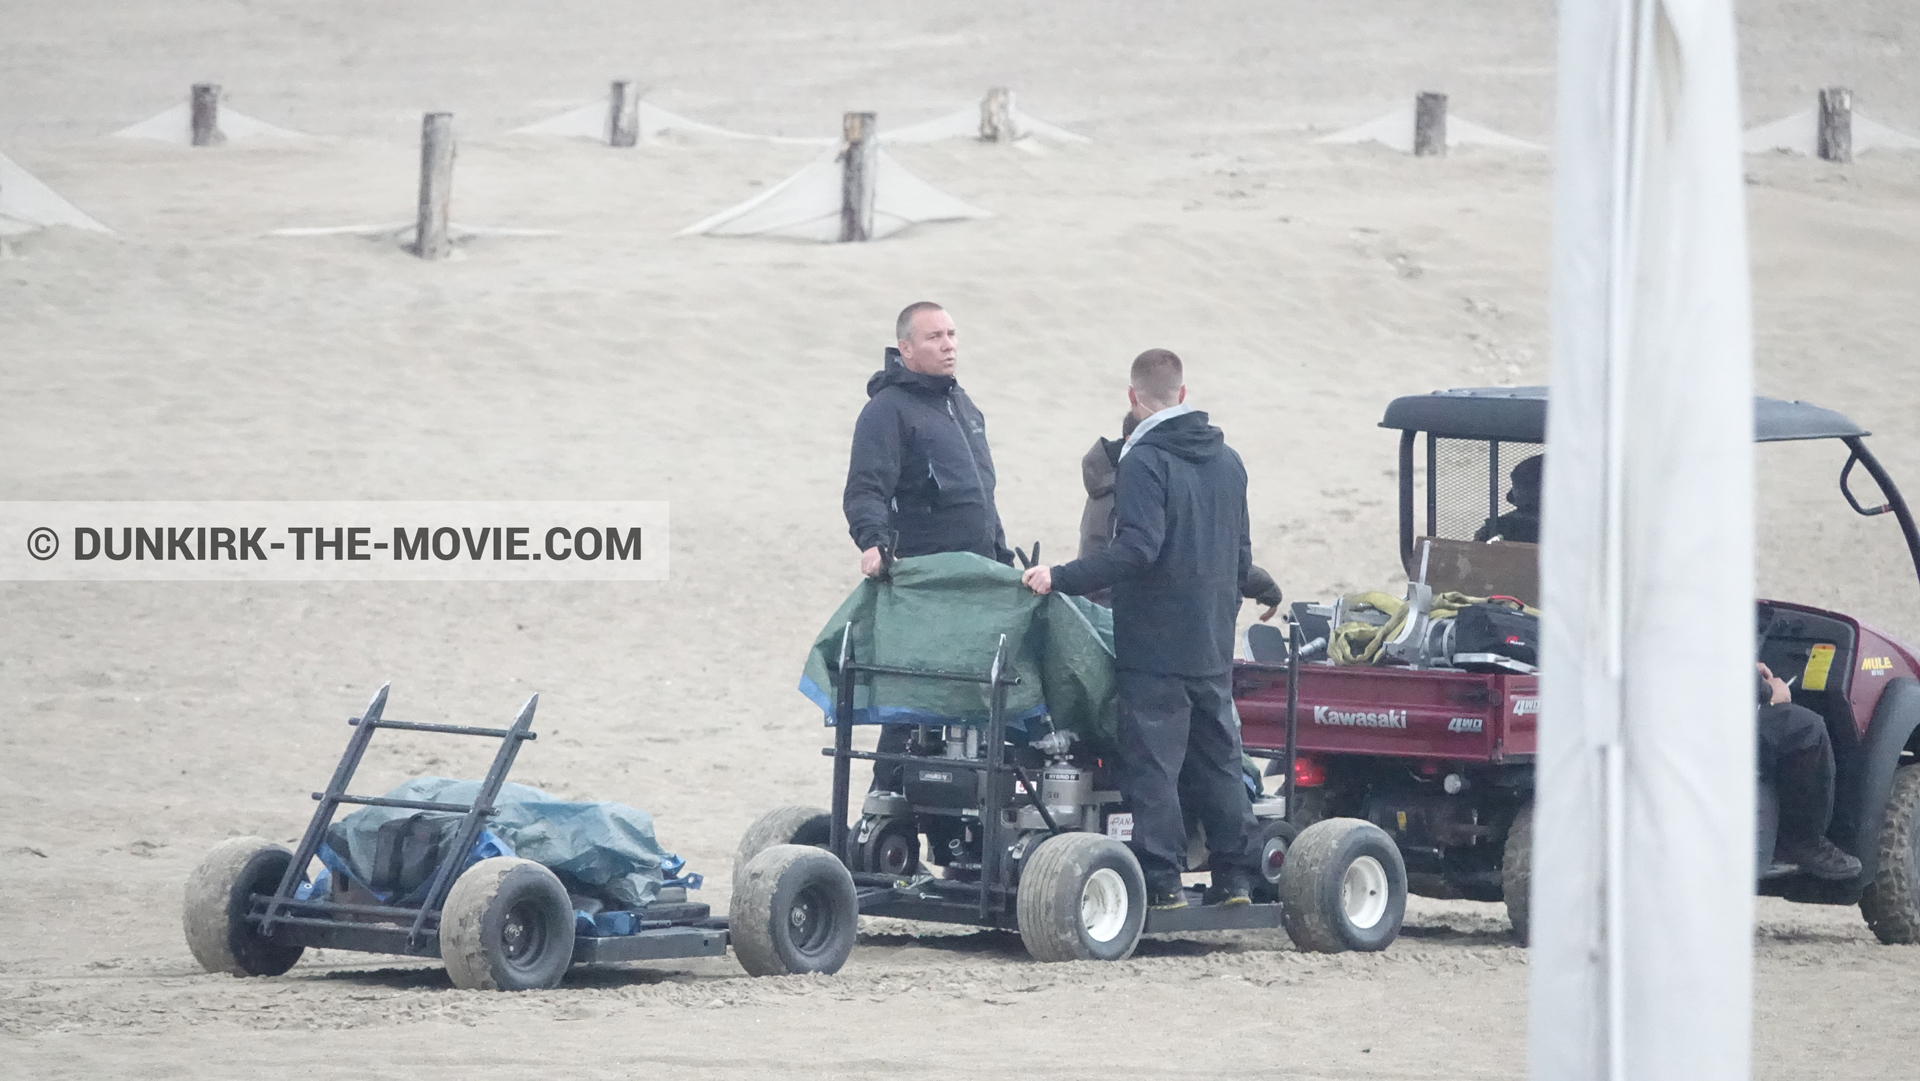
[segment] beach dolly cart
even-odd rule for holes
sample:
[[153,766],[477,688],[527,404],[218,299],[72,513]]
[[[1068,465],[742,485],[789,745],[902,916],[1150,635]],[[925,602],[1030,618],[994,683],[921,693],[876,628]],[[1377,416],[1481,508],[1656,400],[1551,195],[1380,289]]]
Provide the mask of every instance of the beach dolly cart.
[[[531,860],[497,856],[466,865],[522,744],[537,738],[532,726],[539,695],[530,696],[508,729],[387,720],[388,686],[381,686],[362,715],[348,720],[354,731],[325,791],[311,794],[319,804],[294,850],[258,837],[235,837],[218,844],[188,879],[183,924],[192,953],[206,970],[245,976],[279,975],[290,969],[308,947],[442,959],[454,985],[463,989],[520,990],[555,987],[572,964],[649,960],[724,955],[729,940],[725,920],[712,918],[705,903],[657,902],[635,913],[633,934],[578,935],[573,902],[554,871]],[[398,808],[460,815],[420,903],[349,903],[329,894],[308,896],[306,873],[342,805]],[[350,794],[348,788],[377,729],[497,739],[501,744],[472,804],[397,799]]]
[[[835,678],[834,745],[821,753],[833,760],[830,808],[782,807],[766,814],[743,836],[736,859],[736,907],[757,870],[771,871],[801,857],[820,865],[823,884],[837,870],[841,891],[865,914],[1017,931],[1037,961],[1120,960],[1131,955],[1142,935],[1282,927],[1284,906],[1276,902],[1204,906],[1199,891],[1191,890],[1185,908],[1149,908],[1142,868],[1125,842],[1132,820],[1100,759],[1075,749],[1073,736],[1057,731],[1021,746],[1008,744],[1007,690],[1017,685],[1004,635],[984,674],[868,664],[854,657],[852,625],[842,633]],[[852,750],[856,686],[877,678],[971,682],[988,688],[985,724],[916,725],[905,754]],[[1356,888],[1335,869],[1315,860],[1288,867],[1285,857],[1294,832],[1277,800],[1262,823],[1261,869],[1278,896],[1339,896]],[[856,759],[899,768],[898,784],[866,793],[857,822],[852,820],[851,766]],[[1349,819],[1310,826],[1320,834],[1374,826]],[[804,940],[786,953],[805,958]],[[756,971],[743,950],[735,946],[744,967]]]

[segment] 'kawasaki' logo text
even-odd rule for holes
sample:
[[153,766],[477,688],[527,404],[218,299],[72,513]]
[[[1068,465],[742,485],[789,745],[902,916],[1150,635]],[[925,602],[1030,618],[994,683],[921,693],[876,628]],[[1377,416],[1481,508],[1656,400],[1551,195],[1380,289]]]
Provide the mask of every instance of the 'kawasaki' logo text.
[[1351,712],[1334,710],[1324,706],[1315,706],[1314,711],[1314,723],[1322,725],[1357,727],[1405,729],[1407,725],[1407,712],[1403,710],[1390,710],[1375,712]]

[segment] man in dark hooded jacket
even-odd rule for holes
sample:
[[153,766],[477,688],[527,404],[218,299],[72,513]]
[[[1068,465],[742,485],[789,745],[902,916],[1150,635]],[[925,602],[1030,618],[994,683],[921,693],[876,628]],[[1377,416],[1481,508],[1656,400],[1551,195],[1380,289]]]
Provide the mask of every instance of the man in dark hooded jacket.
[[[940,305],[925,300],[906,307],[896,319],[897,346],[886,349],[884,367],[867,382],[868,399],[856,423],[842,504],[851,537],[861,552],[861,573],[872,578],[883,572],[882,547],[891,544],[893,558],[968,551],[1009,565],[1012,561],[994,501],[995,471],[986,439],[984,416],[956,382],[957,334],[952,318]],[[877,749],[883,753],[904,753],[912,726],[884,725]],[[901,766],[877,762],[872,787],[899,791]]]
[[955,379],[957,337],[952,318],[938,304],[922,301],[904,308],[896,322],[897,347],[887,348],[884,365],[867,383],[869,398],[856,423],[842,505],[850,533],[861,554],[862,574],[877,576],[883,565],[880,550],[897,532],[896,558],[968,550],[1003,563],[1012,563],[994,500],[995,473],[985,434],[984,417]]
[[1135,358],[1128,397],[1141,422],[1122,450],[1115,478],[1116,526],[1112,543],[1103,552],[1056,567],[1032,567],[1023,578],[1034,591],[1083,595],[1111,587],[1118,691],[1121,786],[1134,816],[1133,841],[1154,907],[1180,907],[1187,838],[1180,798],[1185,794],[1205,831],[1214,878],[1209,903],[1246,903],[1253,865],[1247,850],[1257,827],[1241,772],[1242,752],[1232,707],[1231,666],[1237,610],[1252,567],[1244,466],[1204,414],[1186,405],[1181,360],[1171,352],[1155,348]]
[[[1119,440],[1100,437],[1082,459],[1083,482],[1088,494],[1081,521],[1078,560],[1085,560],[1105,551],[1113,542],[1116,525],[1114,487],[1120,453],[1141,419],[1130,411],[1124,416]],[[1283,602],[1283,593],[1274,578],[1257,564],[1250,569],[1245,586],[1245,598],[1265,606],[1267,610],[1259,617],[1263,622],[1271,619]],[[1104,607],[1112,607],[1109,591],[1102,588],[1085,596]]]

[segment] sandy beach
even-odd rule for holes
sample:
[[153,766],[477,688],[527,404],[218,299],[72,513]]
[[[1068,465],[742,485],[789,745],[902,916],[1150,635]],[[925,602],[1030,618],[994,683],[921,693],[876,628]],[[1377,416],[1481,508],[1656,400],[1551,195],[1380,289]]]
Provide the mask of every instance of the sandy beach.
[[[540,731],[514,778],[565,795],[646,808],[724,912],[735,840],[765,808],[826,801],[820,714],[793,689],[807,646],[858,573],[839,507],[851,428],[900,306],[927,297],[947,305],[961,331],[960,379],[987,416],[1009,542],[1070,553],[1083,499],[1078,459],[1123,413],[1126,361],[1150,345],[1187,357],[1189,387],[1249,466],[1255,555],[1295,600],[1397,585],[1392,434],[1376,427],[1390,397],[1446,387],[1538,383],[1546,377],[1550,156],[1470,147],[1438,160],[1312,140],[1435,88],[1460,115],[1526,140],[1551,141],[1554,27],[1547,3],[1216,4],[1197,12],[1096,4],[630,4],[613,24],[606,5],[180,3],[143,9],[79,0],[0,16],[0,149],[115,233],[55,229],[8,241],[0,263],[0,499],[634,499],[672,503],[672,580],[654,583],[0,584],[0,1077],[731,1077],[880,1078],[927,1070],[1052,1076],[1506,1078],[1524,1075],[1526,964],[1499,906],[1414,899],[1402,940],[1380,956],[1298,954],[1280,931],[1156,939],[1124,964],[1035,965],[1012,937],[871,919],[841,975],[749,980],[731,960],[577,970],[558,991],[511,995],[453,991],[435,964],[327,951],[270,981],[201,974],[180,936],[181,883],[209,846],[232,834],[294,839],[367,697],[390,680],[396,717],[502,725],[537,690]],[[1747,158],[1759,389],[1836,408],[1865,426],[1892,474],[1918,488],[1920,154],[1873,153],[1845,167],[1775,153]],[[630,150],[510,133],[631,78],[662,108],[744,132],[831,136],[843,110],[874,109],[885,129],[972,105],[989,85],[1015,86],[1025,109],[1094,141],[1010,148],[961,140],[892,150],[913,173],[995,216],[917,228],[869,246],[672,236],[797,171],[818,148],[671,135]],[[1907,1077],[1920,1030],[1920,955],[1874,941],[1856,910],[1761,901],[1757,934],[1756,1077]],[[1760,593],[1840,609],[1912,642],[1920,639],[1920,590],[1896,527],[1849,513],[1833,484],[1845,454],[1821,445],[1761,449]],[[1765,3],[1741,7],[1743,95],[1751,124],[1809,106],[1818,86],[1848,84],[1863,114],[1920,133],[1920,29],[1900,3]],[[455,221],[557,234],[475,239],[438,264],[361,237],[264,237],[272,229],[406,220],[412,212],[421,112],[456,113]],[[104,137],[179,101],[192,81],[221,82],[231,108],[314,137],[201,150]],[[483,769],[428,738],[383,733],[357,787],[376,792],[415,774]]]

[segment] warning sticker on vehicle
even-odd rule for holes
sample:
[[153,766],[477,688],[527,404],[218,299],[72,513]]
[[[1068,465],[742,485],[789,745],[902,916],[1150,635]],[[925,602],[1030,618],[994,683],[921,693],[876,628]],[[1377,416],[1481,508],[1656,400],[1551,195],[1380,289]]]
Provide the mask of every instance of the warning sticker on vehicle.
[[1129,813],[1122,812],[1109,815],[1107,826],[1107,834],[1110,838],[1124,842],[1130,842],[1133,830],[1133,816]]
[[1811,649],[1804,669],[1801,685],[1803,689],[1810,691],[1825,691],[1836,648],[1833,644],[1816,644]]

